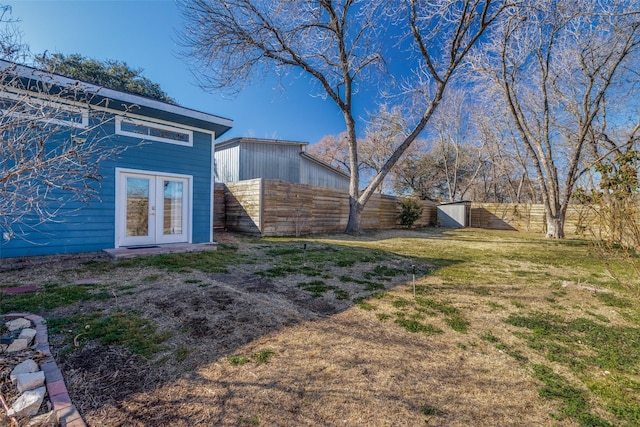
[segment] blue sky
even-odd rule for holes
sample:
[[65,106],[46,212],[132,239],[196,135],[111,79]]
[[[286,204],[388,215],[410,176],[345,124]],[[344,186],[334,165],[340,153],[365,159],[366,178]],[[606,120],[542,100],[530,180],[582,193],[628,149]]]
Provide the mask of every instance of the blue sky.
[[234,128],[222,136],[221,140],[242,136],[316,142],[326,135],[339,133],[344,130],[344,122],[338,109],[331,101],[311,96],[312,88],[309,82],[302,79],[286,81],[278,88],[280,82],[276,79],[258,82],[235,97],[205,92],[197,86],[196,80],[180,55],[176,32],[182,28],[182,19],[174,0],[0,0],[0,3],[12,6],[12,18],[18,19],[24,42],[30,45],[31,51],[39,54],[43,52],[70,54],[77,53],[99,60],[112,59],[126,62],[131,67],[144,69],[144,76],[161,85],[162,89],[184,106],[234,120]]

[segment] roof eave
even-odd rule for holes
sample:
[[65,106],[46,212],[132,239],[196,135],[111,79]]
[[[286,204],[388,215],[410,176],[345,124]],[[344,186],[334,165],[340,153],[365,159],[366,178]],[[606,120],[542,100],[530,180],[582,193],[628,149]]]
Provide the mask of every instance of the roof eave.
[[2,60],[0,60],[0,73],[8,71],[22,79],[33,80],[64,88],[75,87],[87,93],[93,94],[90,101],[91,105],[100,105],[116,111],[128,112],[161,119],[198,128],[215,133],[216,138],[230,130],[233,125],[233,121],[229,119],[138,95],[107,88],[75,79]]

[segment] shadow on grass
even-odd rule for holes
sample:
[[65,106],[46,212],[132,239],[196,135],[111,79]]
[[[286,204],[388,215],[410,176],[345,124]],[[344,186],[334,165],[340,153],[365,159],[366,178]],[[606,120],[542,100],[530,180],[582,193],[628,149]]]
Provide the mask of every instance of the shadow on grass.
[[[81,285],[62,283],[43,286],[34,294],[2,296],[0,312],[29,311],[50,319],[50,334],[56,357],[65,375],[72,399],[82,414],[112,404],[124,408],[119,402],[141,399],[139,393],[150,392],[175,378],[231,356],[242,346],[288,327],[341,313],[364,299],[409,281],[414,271],[418,276],[435,273],[439,268],[460,264],[464,260],[433,257],[407,257],[385,250],[355,246],[340,236],[331,236],[335,243],[326,243],[312,239],[282,240],[264,240],[248,244],[256,247],[249,256],[232,246],[224,246],[217,252],[163,255],[119,262],[85,263],[82,274],[96,276],[96,283]],[[156,409],[141,403],[121,421],[111,420],[115,426],[133,423],[171,422],[170,411],[154,413]],[[125,278],[138,267],[156,269],[184,278],[183,286],[162,289],[163,275],[151,270],[156,280],[135,282]],[[308,288],[297,284],[324,281],[324,286]],[[146,338],[153,338],[155,355],[144,342]],[[156,327],[160,329],[164,342],[155,342]],[[173,413],[176,420],[187,421],[194,418]],[[135,365],[136,369],[122,369],[123,365]],[[113,346],[128,349],[124,351],[112,351]],[[163,375],[164,366],[174,374]],[[110,284],[117,272],[118,284]],[[146,370],[148,375],[140,377],[139,370]],[[368,239],[376,241],[372,235],[357,237]],[[118,294],[116,305],[110,296]],[[92,393],[92,387],[104,392]],[[437,230],[443,237],[446,230]],[[119,379],[110,374],[119,372]],[[179,396],[182,401],[190,396]]]

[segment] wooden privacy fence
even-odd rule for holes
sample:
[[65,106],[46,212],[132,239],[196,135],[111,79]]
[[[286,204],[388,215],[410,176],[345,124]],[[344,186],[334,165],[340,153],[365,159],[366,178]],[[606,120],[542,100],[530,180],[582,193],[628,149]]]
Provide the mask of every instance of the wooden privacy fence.
[[[216,184],[215,193],[215,227],[219,228],[264,236],[315,234],[342,232],[346,228],[349,212],[349,196],[345,191],[331,188],[312,186],[271,179],[254,179],[234,183]],[[394,197],[374,194],[366,205],[361,218],[363,229],[387,229],[400,227],[398,216],[401,210],[400,200]],[[414,225],[423,226],[435,223],[437,212],[435,202],[423,201],[423,215]]]
[[[538,233],[546,233],[544,205],[540,204],[472,203],[471,212],[471,227],[490,229],[497,229],[514,230]],[[595,212],[601,208],[574,204],[570,204],[567,211],[564,230],[566,236],[579,235],[585,226],[591,226],[593,233],[606,235],[608,227],[600,223],[604,219]],[[636,210],[636,223],[640,223],[640,210]]]
[[[342,190],[312,186],[271,179],[255,179],[234,183],[223,184],[217,183],[215,187],[215,228],[264,236],[315,234],[342,232],[346,227],[349,211],[348,194]],[[478,228],[512,230],[537,233],[546,232],[544,208],[543,204],[472,203],[470,226]],[[400,199],[389,196],[374,194],[365,207],[361,219],[363,229],[384,229],[401,228],[398,219],[401,208]],[[565,222],[565,232],[567,236],[578,234],[580,227],[586,224],[596,227],[599,220],[593,210],[581,205],[569,205]],[[423,200],[423,213],[416,223],[417,227],[437,224],[437,203]]]

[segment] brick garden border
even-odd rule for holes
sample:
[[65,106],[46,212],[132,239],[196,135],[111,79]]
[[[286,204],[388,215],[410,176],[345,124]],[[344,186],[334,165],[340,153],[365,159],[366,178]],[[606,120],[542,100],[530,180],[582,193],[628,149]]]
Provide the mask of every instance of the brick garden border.
[[75,406],[72,403],[65,384],[62,374],[50,352],[46,322],[42,317],[28,313],[11,313],[3,316],[5,322],[19,318],[24,318],[31,321],[35,325],[36,335],[34,341],[34,349],[47,356],[39,362],[40,368],[45,373],[45,382],[52,408],[61,427],[86,427],[85,423]]

